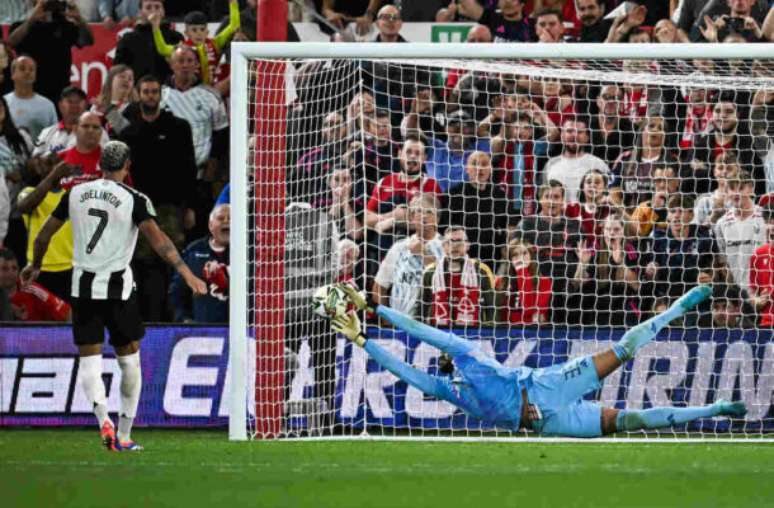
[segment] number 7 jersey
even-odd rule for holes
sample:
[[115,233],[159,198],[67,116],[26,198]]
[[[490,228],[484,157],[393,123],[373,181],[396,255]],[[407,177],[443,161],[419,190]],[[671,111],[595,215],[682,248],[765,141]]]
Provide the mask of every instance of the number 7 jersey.
[[62,221],[71,220],[73,235],[73,262],[72,297],[96,300],[128,300],[134,288],[134,281],[130,263],[136,246],[139,224],[146,220],[156,218],[156,213],[148,197],[122,183],[105,179],[100,179],[73,186],[62,199],[52,215]]

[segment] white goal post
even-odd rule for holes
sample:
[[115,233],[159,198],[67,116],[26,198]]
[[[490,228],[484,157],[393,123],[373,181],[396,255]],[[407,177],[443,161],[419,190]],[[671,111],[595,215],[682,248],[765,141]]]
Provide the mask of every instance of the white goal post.
[[[284,247],[297,240],[308,247],[309,238],[287,239],[286,225],[301,219],[288,215],[288,204],[301,195],[311,210],[322,211],[339,239],[348,237],[360,252],[354,277],[362,277],[370,289],[390,247],[413,233],[410,220],[400,234],[390,227],[389,247],[376,236],[385,234],[366,223],[379,214],[370,208],[378,181],[358,172],[368,165],[370,144],[382,134],[391,138],[385,152],[374,148],[374,157],[400,172],[402,140],[411,139],[414,131],[424,141],[428,161],[439,154],[433,135],[408,121],[418,85],[433,90],[432,127],[446,138],[451,122],[475,122],[469,148],[460,148],[462,171],[466,171],[472,153],[484,152],[508,199],[508,217],[495,233],[490,248],[492,285],[509,284],[509,244],[528,214],[537,214],[526,203],[540,204],[538,193],[548,184],[549,159],[562,156],[560,133],[567,123],[583,121],[586,134],[593,133],[590,123],[602,118],[596,97],[602,87],[614,86],[621,99],[642,101],[624,112],[616,106],[616,116],[631,115],[632,142],[615,145],[619,169],[611,158],[604,175],[606,203],[613,203],[616,188],[624,202],[617,202],[599,219],[599,208],[584,208],[583,187],[577,188],[578,200],[566,194],[573,184],[563,187],[564,207],[571,204],[581,211],[573,218],[578,228],[571,235],[585,245],[584,214],[592,209],[592,237],[586,245],[608,263],[613,241],[602,231],[619,213],[625,230],[624,239],[645,246],[621,263],[622,277],[635,272],[636,286],[619,281],[626,295],[637,298],[637,315],[645,316],[662,303],[668,304],[674,288],[668,266],[659,266],[655,217],[646,235],[637,229],[638,205],[646,201],[634,196],[626,203],[628,191],[621,175],[626,171],[631,143],[640,143],[651,117],[648,89],[673,90],[676,97],[698,88],[714,98],[710,110],[723,96],[745,92],[750,100],[760,91],[774,93],[774,44],[381,44],[374,43],[233,43],[231,47],[231,202],[229,369],[227,383],[230,402],[229,439],[305,437],[339,438],[370,436],[378,439],[531,439],[532,433],[510,433],[470,420],[444,402],[429,400],[388,374],[377,371],[340,337],[326,356],[317,351],[311,335],[328,333],[310,323],[289,348],[288,332],[302,318],[288,317],[288,307],[301,301],[288,295],[299,291],[297,280],[291,280]],[[664,403],[681,405],[711,403],[720,394],[753,403],[755,419],[732,423],[706,422],[653,433],[629,433],[628,438],[730,439],[735,442],[764,441],[774,431],[774,347],[770,331],[760,329],[759,320],[751,330],[720,330],[711,307],[703,330],[698,320],[660,337],[658,346],[622,370],[598,395],[603,402],[621,407],[641,408]],[[592,310],[609,316],[599,323],[593,314],[589,319],[580,275],[577,308],[572,308],[569,274],[562,289],[552,289],[554,296],[563,292],[561,322],[554,320],[553,303],[526,328],[512,315],[510,289],[502,291],[505,303],[492,310],[491,322],[506,331],[483,332],[483,302],[474,324],[451,323],[474,339],[492,340],[488,350],[508,366],[530,361],[532,368],[595,351],[619,335],[607,327],[622,328],[632,323],[615,321],[617,294],[602,302],[596,294]],[[515,106],[520,99],[542,110],[543,120],[535,120],[528,164],[534,164],[534,193],[527,195],[524,177],[516,185],[511,176],[527,161],[522,151],[505,153],[511,162],[495,162],[495,146],[521,146],[517,138],[509,138],[510,127],[533,116]],[[378,339],[416,367],[437,373],[437,354],[390,330],[379,330]],[[454,150],[449,148],[444,180],[438,177],[437,220],[453,220],[451,191],[471,177],[466,173],[452,177]],[[684,178],[675,167],[689,168],[679,144],[688,131],[698,137],[712,131],[687,126],[679,117],[673,121],[661,112],[663,136],[675,138],[673,179]],[[341,216],[331,212],[330,174],[347,168],[361,215],[342,203]],[[420,289],[417,307],[431,313],[444,303],[433,299],[446,289],[432,271],[450,254],[436,254],[437,265],[420,265],[420,282],[425,278],[432,287]],[[707,187],[666,192],[665,199],[691,193],[691,203],[717,190],[712,174],[716,157],[735,150],[709,146]],[[474,98],[449,83],[449,76],[466,74],[498,81],[497,91],[471,84]],[[711,278],[732,280],[734,272],[732,251],[719,251],[711,261]],[[329,174],[302,177],[299,160],[318,147],[322,153],[308,155]],[[339,244],[334,243],[327,277],[331,283],[342,276]],[[299,68],[318,62],[327,82],[299,78]],[[737,278],[742,306],[756,295],[748,281]],[[512,117],[491,117],[504,101],[513,100]],[[337,105],[319,110],[303,97],[321,97]],[[664,281],[649,283],[650,263],[664,271]],[[341,129],[343,138],[329,148],[326,129]],[[711,72],[697,73],[695,62],[714,61]],[[335,73],[324,62],[354,62]],[[540,229],[532,231],[531,252],[538,252]],[[544,83],[558,83],[557,96],[549,99]],[[378,117],[390,118],[386,128],[390,133],[380,134]],[[717,245],[717,221],[705,225]],[[656,288],[645,303],[640,293],[645,286]],[[440,326],[439,318],[418,313],[425,321]],[[315,359],[328,358],[325,369],[312,365]],[[545,150],[538,171],[538,140]],[[774,182],[758,182],[767,195]],[[657,190],[649,181],[647,191],[654,200]],[[526,272],[534,279],[536,296],[539,273]],[[423,306],[421,295],[427,290],[430,300]],[[363,93],[365,84],[383,81]],[[769,170],[760,162],[757,175]],[[350,102],[354,96],[360,101],[353,110]],[[493,302],[501,300],[492,286]],[[362,97],[370,94],[370,110]],[[648,62],[638,67],[624,62]],[[466,238],[472,238],[466,221]],[[711,128],[711,112],[705,118]]]

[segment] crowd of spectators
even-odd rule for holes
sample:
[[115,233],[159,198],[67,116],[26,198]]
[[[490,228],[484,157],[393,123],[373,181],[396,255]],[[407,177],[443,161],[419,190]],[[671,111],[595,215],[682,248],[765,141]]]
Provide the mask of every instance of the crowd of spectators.
[[[288,110],[288,199],[322,212],[339,229],[337,280],[352,280],[380,301],[441,327],[495,324],[630,325],[654,313],[695,284],[714,282],[714,302],[687,317],[685,323],[729,327],[774,325],[772,246],[774,237],[774,159],[774,92],[583,81],[456,69],[443,70],[377,62],[317,61],[296,65],[296,100]],[[37,288],[21,288],[8,281],[30,256],[33,237],[69,187],[98,175],[101,146],[110,139],[121,139],[133,149],[130,184],[153,199],[162,227],[211,287],[208,296],[193,302],[168,269],[141,241],[133,262],[143,316],[147,321],[223,321],[227,317],[229,208],[228,203],[228,46],[232,40],[256,40],[256,0],[5,0],[0,19],[11,26],[0,46],[0,164],[6,177],[0,180],[0,315],[7,319],[67,319],[72,255],[71,233],[64,227],[52,241]],[[403,21],[468,22],[468,43],[679,42],[753,42],[774,40],[774,16],[767,0],[636,0],[468,0],[415,2],[376,0],[291,2],[291,18],[318,21],[334,41],[410,42],[400,35]],[[71,49],[94,43],[90,22],[124,29],[100,95],[93,100],[70,83]],[[733,62],[721,68],[709,61],[682,62],[682,73],[689,75],[767,73],[765,62]],[[623,72],[658,72],[658,63],[622,62]],[[221,23],[214,36],[208,32],[207,23]]]

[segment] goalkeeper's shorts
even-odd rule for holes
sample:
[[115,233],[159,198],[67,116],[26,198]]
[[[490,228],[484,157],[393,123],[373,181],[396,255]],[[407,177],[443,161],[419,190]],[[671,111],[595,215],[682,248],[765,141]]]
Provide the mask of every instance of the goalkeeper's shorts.
[[561,364],[534,370],[525,384],[529,402],[539,407],[543,417],[533,423],[533,430],[545,436],[594,437],[601,436],[601,405],[595,402],[586,401],[581,398],[586,394],[598,390],[601,386],[591,355]]

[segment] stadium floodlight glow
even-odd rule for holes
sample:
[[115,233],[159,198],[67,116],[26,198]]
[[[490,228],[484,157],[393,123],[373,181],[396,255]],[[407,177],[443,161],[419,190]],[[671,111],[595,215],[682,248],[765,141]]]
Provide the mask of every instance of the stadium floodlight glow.
[[[507,366],[544,367],[608,348],[624,329],[685,290],[681,276],[706,272],[718,282],[722,274],[749,292],[749,253],[738,242],[758,247],[767,241],[765,228],[749,226],[754,238],[730,238],[742,231],[725,221],[711,203],[727,187],[712,172],[718,156],[727,152],[743,173],[752,169],[757,197],[774,191],[766,169],[774,167],[774,44],[424,44],[233,43],[231,65],[231,275],[228,395],[230,405],[229,438],[378,439],[534,440],[534,432],[510,433],[472,420],[446,402],[430,399],[379,368],[361,350],[329,335],[329,329],[302,302],[318,287],[350,275],[361,288],[385,277],[376,273],[390,249],[415,231],[410,214],[390,212],[410,199],[378,181],[402,170],[401,141],[419,137],[427,146],[425,169],[441,180],[442,206],[453,206],[447,192],[466,179],[465,165],[472,152],[486,151],[494,180],[504,191],[510,207],[499,222],[494,211],[459,211],[469,239],[487,239],[470,252],[492,257],[490,270],[506,284],[496,310],[520,304],[519,290],[506,285],[513,279],[505,243],[517,234],[536,244],[537,271],[552,280],[552,309],[528,327],[513,321],[516,313],[496,312],[495,329],[477,320],[487,312],[476,313],[455,323],[455,332],[481,342],[482,348]],[[733,329],[745,320],[713,313],[711,307],[663,333],[632,361],[608,377],[596,397],[606,407],[639,409],[657,405],[695,406],[722,398],[746,401],[749,411],[745,420],[706,419],[696,424],[647,433],[621,433],[612,440],[723,440],[761,443],[774,433],[774,345],[770,328]],[[587,141],[611,187],[604,201],[576,203],[586,195],[580,179],[566,178],[563,218],[578,221],[556,245],[540,220],[517,220],[538,213],[540,183],[562,152],[564,123],[578,120],[591,136]],[[701,258],[696,246],[677,265],[657,240],[667,234],[671,197],[689,195],[710,208],[707,214],[697,213],[723,255]],[[432,313],[450,302],[435,297],[448,289],[440,277],[422,275],[435,251],[426,249],[418,268],[403,267],[404,280],[426,289],[417,293],[418,305],[404,293],[390,295],[391,304],[400,300],[435,325],[449,325]],[[367,335],[423,372],[438,373],[438,351],[373,322]],[[627,259],[609,272],[598,268],[614,256],[605,223],[620,213]],[[715,129],[733,129],[736,147],[699,146]],[[633,131],[601,138],[599,125],[609,115]],[[589,250],[595,271],[578,270],[577,239]],[[341,269],[353,244],[359,258],[351,275]],[[638,153],[655,148],[649,143],[661,143],[662,158],[642,158]],[[685,241],[707,246],[695,227]],[[656,186],[658,180],[678,179],[678,188]],[[589,286],[588,272],[610,283]],[[651,121],[662,134],[645,140]],[[342,187],[353,193],[346,200],[338,197]],[[446,142],[459,134],[462,147]],[[432,95],[417,97],[418,87]],[[422,193],[433,189],[422,180]]]

